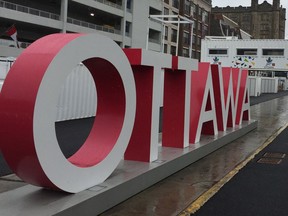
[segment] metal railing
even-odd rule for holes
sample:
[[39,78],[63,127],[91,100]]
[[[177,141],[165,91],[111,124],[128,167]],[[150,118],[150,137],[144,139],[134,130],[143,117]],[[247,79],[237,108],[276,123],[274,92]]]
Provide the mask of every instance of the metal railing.
[[121,5],[114,3],[111,2],[106,0],[93,0],[101,3],[102,3],[109,6],[114,7],[118,9],[122,9],[122,5]]
[[103,31],[115,34],[121,34],[121,31],[116,29],[112,27],[102,26],[87,22],[71,18],[68,17],[67,19],[67,23],[68,23],[81,26],[84,27],[90,28],[93,29],[100,31]]
[[[5,46],[12,47],[16,47],[16,43],[12,40],[0,39],[0,45]],[[32,43],[22,42],[18,42],[18,43],[21,49],[22,48],[26,48]]]
[[39,16],[56,20],[60,20],[60,15],[44,11],[28,7],[21,5],[8,2],[0,0],[0,7],[6,8],[8,9],[17,11],[30,14],[33,15]]
[[[33,15],[47,18],[60,21],[60,15],[40,10],[20,5],[0,0],[0,7],[17,11],[30,14]],[[97,30],[102,31],[103,31],[115,34],[121,34],[121,31],[116,29],[112,27],[102,26],[87,22],[71,18],[67,17],[67,23],[69,23],[80,26]],[[111,6],[114,5],[114,7],[121,9],[122,6],[115,6],[116,4],[109,2],[105,0],[94,0]]]

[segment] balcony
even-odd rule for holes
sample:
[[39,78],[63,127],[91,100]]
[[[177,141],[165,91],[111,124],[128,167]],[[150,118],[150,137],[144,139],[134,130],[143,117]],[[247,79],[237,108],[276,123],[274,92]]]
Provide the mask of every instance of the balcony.
[[[46,18],[54,20],[60,21],[60,15],[52,13],[47,12],[45,11],[32,8],[21,5],[8,2],[0,0],[0,7],[24,13],[30,14],[34,16],[37,16]],[[121,34],[121,31],[110,26],[104,26],[98,25],[84,21],[79,20],[68,17],[67,19],[67,23],[68,23],[96,30],[101,31],[108,32],[114,34]],[[116,7],[115,4],[105,0],[94,0],[108,5],[113,6],[112,5]]]
[[116,3],[111,2],[106,0],[93,0],[104,4],[118,9],[122,9],[122,5],[120,5]]
[[73,24],[76,25],[83,27],[84,27],[97,30],[97,31],[101,31],[108,32],[114,34],[121,34],[121,31],[114,28],[110,26],[102,26],[87,22],[71,18],[68,17],[67,19],[67,23]]
[[17,4],[12,3],[0,0],[0,7],[8,9],[13,10],[20,12],[27,13],[33,15],[47,18],[56,20],[60,20],[60,15],[51,13],[45,11],[39,10],[32,8],[24,6]]

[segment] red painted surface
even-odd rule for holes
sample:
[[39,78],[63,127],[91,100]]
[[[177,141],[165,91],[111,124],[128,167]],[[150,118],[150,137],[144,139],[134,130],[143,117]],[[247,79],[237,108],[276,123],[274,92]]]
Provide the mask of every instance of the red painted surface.
[[[227,127],[231,127],[235,126],[235,119],[236,115],[231,113],[233,108],[233,113],[236,113],[235,106],[235,99],[233,91],[233,80],[232,72],[231,68],[224,67],[226,68],[222,68],[223,85],[224,95],[224,103],[223,105],[226,112],[227,109],[228,113],[227,113],[228,115],[226,125]],[[230,90],[231,88],[232,92],[229,92],[229,88]],[[232,83],[230,83],[230,81],[232,78]],[[232,85],[232,87],[229,86]]]
[[136,107],[137,107],[136,111],[134,127],[132,133],[129,143],[124,156],[124,159],[129,160],[133,160],[149,162],[150,160],[151,126],[152,107],[153,89],[153,67],[136,66],[132,66],[136,87]]
[[[222,79],[222,77],[219,70],[219,66],[214,64],[215,65],[211,65],[211,70],[213,83],[214,93],[215,105],[217,120],[217,125],[219,130],[222,131],[224,130],[224,114],[222,108],[222,99],[223,95],[221,93],[221,88],[223,88],[220,83],[220,82]],[[223,68],[222,69],[223,71]]]
[[[213,82],[215,105],[217,120],[217,125],[219,130],[221,131],[225,131],[227,127],[233,127],[234,124],[235,126],[235,119],[234,110],[236,113],[235,106],[235,100],[233,96],[233,82],[229,82],[232,78],[232,72],[231,68],[227,67],[219,68],[218,65],[211,65],[211,69]],[[238,77],[235,77],[236,81],[238,80]],[[233,109],[233,114],[232,112]]]
[[186,70],[178,70],[178,64],[177,57],[173,57],[173,66],[174,70],[170,69],[166,69],[164,79],[164,94],[163,113],[163,117],[162,140],[162,146],[169,147],[183,148],[184,140],[184,128],[185,106],[185,98],[186,76]]
[[243,120],[250,120],[249,101],[249,97],[247,88],[248,70],[244,70],[244,68],[241,72],[241,76],[239,90],[239,94],[237,106],[236,119],[236,124],[241,124]]
[[[2,141],[1,150],[11,169],[22,179],[31,184],[49,188],[57,189],[57,187],[50,182],[39,162],[35,148],[33,136],[33,116],[38,90],[47,68],[53,59],[63,47],[82,34],[57,34],[45,37],[37,41],[27,48],[14,64],[8,75],[0,95],[0,117],[1,121],[0,132]],[[114,146],[117,139],[121,131],[125,112],[125,94],[123,84],[119,74],[113,65],[104,59],[96,58],[92,58],[82,62],[91,72],[97,87],[97,111],[95,120],[89,136],[81,148],[72,156],[68,160],[77,166],[82,167],[87,167],[95,165],[106,157]]]
[[[192,143],[198,142],[197,137],[197,131],[200,130],[202,131],[202,134],[213,134],[217,132],[214,129],[212,120],[203,121],[203,125],[200,120],[201,116],[203,119],[207,112],[211,111],[211,105],[215,103],[215,102],[211,100],[210,89],[214,87],[207,84],[208,74],[211,72],[209,63],[202,63],[200,62],[198,66],[198,72],[192,72],[191,91],[191,105],[190,110],[191,108],[190,119],[190,133],[189,142]],[[209,92],[206,97],[204,97],[205,90]],[[201,111],[202,107],[205,107],[204,112]]]
[[[66,45],[82,34],[58,34],[45,37],[37,41],[28,47],[15,62],[6,79],[0,95],[0,124],[1,150],[12,170],[21,178],[29,183],[49,188],[58,189],[47,177],[39,162],[35,148],[33,133],[33,120],[37,94],[47,68],[57,54]],[[196,136],[199,131],[205,134],[216,134],[217,126],[223,130],[225,122],[223,120],[224,111],[228,109],[228,127],[234,120],[238,125],[244,120],[250,120],[249,103],[249,97],[247,89],[247,83],[248,71],[236,69],[223,68],[221,75],[219,68],[208,63],[199,63],[199,70],[191,73],[190,120],[189,140],[191,144],[199,141]],[[87,59],[82,62],[90,71],[97,88],[97,114],[91,132],[82,147],[72,156],[68,160],[75,165],[81,167],[90,167],[102,161],[112,150],[122,129],[126,107],[125,93],[123,83],[117,69],[107,60],[95,57]],[[143,49],[125,49],[124,51],[131,64],[136,87],[136,117],[131,137],[124,156],[125,160],[133,160],[149,162],[151,158],[151,154],[157,151],[151,149],[151,139],[152,121],[152,111],[159,104],[152,100],[155,95],[153,84],[155,77],[155,73],[160,73],[162,66],[158,59],[153,59],[146,53],[146,65],[143,65]],[[163,127],[162,144],[169,147],[183,148],[184,136],[186,81],[186,75],[187,71],[179,69],[178,57],[173,57],[171,68],[165,69],[164,92]],[[234,102],[229,94],[230,79],[232,75]],[[236,110],[236,119],[231,114],[232,108]],[[166,61],[164,65],[168,66],[172,62]],[[156,80],[158,83],[159,75]]]
[[83,63],[89,70],[94,80],[97,91],[97,111],[92,129],[91,129],[90,133],[82,147],[72,156],[68,160],[72,163],[80,167],[90,167],[102,161],[110,152],[114,146],[118,138],[122,128],[125,112],[125,94],[123,84],[120,76],[116,68],[109,62],[103,59],[97,58],[93,58],[83,61]]
[[58,35],[51,35],[40,39],[32,44],[19,56],[9,72],[2,89],[0,96],[0,115],[1,123],[0,128],[1,144],[1,150],[6,160],[13,172],[28,183],[56,189],[46,176],[39,163],[35,149],[35,146],[33,136],[33,118],[34,110],[38,89],[42,79],[48,66],[58,52],[68,43],[72,40],[82,35],[79,34],[66,34]]

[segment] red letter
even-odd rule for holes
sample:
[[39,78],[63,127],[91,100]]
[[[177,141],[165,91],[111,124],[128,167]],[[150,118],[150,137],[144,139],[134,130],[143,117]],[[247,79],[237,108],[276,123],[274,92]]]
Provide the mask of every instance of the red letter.
[[132,160],[150,162],[158,159],[158,145],[159,123],[159,113],[161,93],[161,74],[164,68],[171,68],[172,64],[172,56],[166,54],[140,49],[124,49],[132,67],[136,85],[137,103],[137,107],[134,127],[128,147],[125,153],[125,160]]
[[198,64],[197,60],[188,58],[180,57],[173,56],[173,70],[169,69],[165,69],[164,92],[163,121],[162,140],[162,146],[171,147],[184,148],[189,146],[189,134],[190,104],[191,82],[191,72],[198,69]]
[[[237,109],[236,116],[236,124],[241,125],[243,120],[250,120],[250,105],[249,92],[249,88],[247,84],[248,82],[248,70],[244,69],[238,69],[240,74],[239,85],[237,93],[236,100],[237,106],[236,104]],[[234,71],[232,72],[236,72],[237,69],[233,69]]]
[[208,63],[199,63],[199,69],[197,73],[192,73],[191,103],[190,126],[190,143],[196,143],[200,141],[201,132],[204,134],[214,134],[214,135],[218,134],[215,106],[213,88],[212,78],[210,64]]
[[[0,97],[0,118],[1,150],[11,169],[20,177],[28,183],[44,187],[63,190],[69,192],[78,192],[103,182],[114,170],[122,158],[132,131],[135,116],[136,100],[135,85],[131,67],[125,55],[118,45],[109,38],[95,34],[86,35],[76,34],[54,34],[42,38],[30,45],[18,58],[9,72],[2,89]],[[93,126],[87,139],[81,148],[70,158],[66,159],[60,149],[55,132],[56,107],[58,102],[58,98],[62,85],[74,67],[81,62],[88,68],[94,80],[97,90],[97,110]]]
[[[226,131],[227,127],[235,127],[236,114],[234,94],[233,93],[233,87],[232,72],[231,68],[226,67],[222,68],[218,65],[211,65],[213,82],[215,102],[216,113],[217,117],[217,121],[218,129],[222,131]],[[233,77],[236,78],[238,77]]]

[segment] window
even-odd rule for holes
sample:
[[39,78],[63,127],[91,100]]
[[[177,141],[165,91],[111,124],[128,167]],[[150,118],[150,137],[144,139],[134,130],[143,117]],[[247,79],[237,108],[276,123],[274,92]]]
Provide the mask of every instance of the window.
[[167,44],[164,44],[164,53],[167,53],[168,48],[167,50]]
[[177,30],[173,29],[172,28],[171,41],[176,43],[177,41]]
[[127,9],[130,9],[131,11],[132,7],[132,0],[127,0]]
[[130,31],[131,33],[130,27],[131,29],[131,23],[130,22],[126,22],[125,32],[126,30],[125,34],[126,32],[126,36],[130,36]]
[[160,11],[152,7],[149,7],[149,14],[152,15],[161,15],[162,13],[162,11]]
[[169,9],[168,8],[164,8],[164,15],[169,15]]
[[184,33],[183,35],[184,39],[184,43],[185,45],[189,45],[190,41],[189,33],[185,32]]
[[261,24],[260,26],[260,30],[269,30],[269,25],[267,24]]
[[209,54],[212,55],[227,55],[228,53],[228,49],[209,49]]
[[171,46],[171,50],[170,51],[172,55],[176,55],[176,47],[175,46]]
[[202,10],[199,6],[198,11],[198,15],[201,16],[202,14]]
[[183,56],[185,57],[189,57],[189,49],[183,49]]
[[202,31],[202,35],[203,39],[207,34],[208,36],[208,26],[204,25]]
[[179,1],[177,0],[173,0],[172,2],[172,6],[178,9],[179,5]]
[[192,3],[191,2],[191,7],[190,12],[192,17],[195,17],[196,15],[196,5]]
[[250,48],[252,49],[248,48],[244,48],[246,49],[239,48],[238,50],[237,48],[237,55],[257,55],[257,49],[254,49]]
[[190,1],[186,0],[185,1],[185,5],[184,9],[185,15],[186,13],[189,17],[190,13]]
[[263,49],[262,52],[263,55],[276,56],[284,56],[284,49]]
[[201,44],[201,37],[197,37],[197,45],[200,46]]
[[208,23],[208,12],[203,10],[202,17],[202,22],[204,23]]
[[197,24],[197,28],[200,33],[201,31],[202,23],[198,22]]
[[265,13],[263,14],[261,14],[261,21],[269,21],[269,14]]
[[165,40],[168,40],[168,27],[166,26],[165,25],[164,30],[165,38],[164,36]]
[[161,33],[155,30],[151,29],[149,31],[149,42],[156,43],[160,43]]

